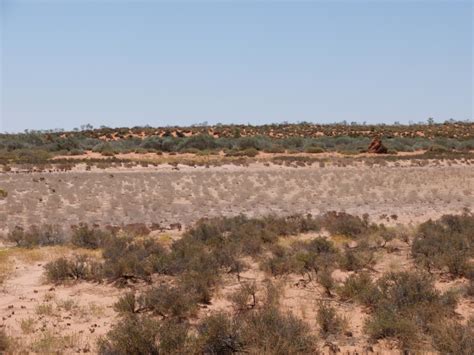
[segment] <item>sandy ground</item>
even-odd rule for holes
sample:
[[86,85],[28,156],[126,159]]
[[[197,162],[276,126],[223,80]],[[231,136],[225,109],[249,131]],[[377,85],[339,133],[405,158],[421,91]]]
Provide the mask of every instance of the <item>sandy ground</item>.
[[59,348],[68,353],[88,352],[95,349],[96,340],[108,331],[111,325],[116,322],[116,315],[113,306],[119,296],[124,291],[109,285],[83,282],[64,285],[55,285],[47,283],[44,276],[44,264],[62,255],[72,254],[62,246],[30,250],[16,250],[9,258],[13,269],[6,281],[0,287],[0,313],[1,323],[8,333],[17,343],[15,347],[17,351],[46,353]]
[[101,224],[146,223],[159,223],[165,226],[177,222],[188,225],[203,217],[243,214],[258,216],[271,214],[318,213],[331,210],[337,210],[359,215],[367,213],[376,221],[382,221],[382,217],[397,215],[397,222],[414,223],[437,217],[445,213],[458,213],[464,208],[472,209],[474,205],[474,167],[470,165],[436,166],[370,166],[323,167],[317,166],[293,168],[281,166],[256,164],[249,167],[229,165],[218,167],[182,167],[177,170],[168,166],[146,168],[114,169],[52,173],[5,173],[0,175],[0,187],[8,192],[8,197],[0,201],[0,226],[4,231],[17,225],[27,226],[32,224],[51,223],[67,226],[84,221]]

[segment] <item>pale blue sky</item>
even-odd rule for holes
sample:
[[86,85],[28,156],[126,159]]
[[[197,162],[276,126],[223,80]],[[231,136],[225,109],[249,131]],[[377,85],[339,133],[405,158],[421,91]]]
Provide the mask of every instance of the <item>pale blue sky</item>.
[[1,131],[21,131],[25,129],[71,128],[86,124],[115,126],[191,124],[206,121],[210,123],[247,123],[258,124],[287,121],[335,122],[345,120],[371,123],[421,121],[431,116],[440,122],[450,118],[463,120],[472,118],[473,104],[473,1],[211,1],[36,1],[0,0],[1,6]]

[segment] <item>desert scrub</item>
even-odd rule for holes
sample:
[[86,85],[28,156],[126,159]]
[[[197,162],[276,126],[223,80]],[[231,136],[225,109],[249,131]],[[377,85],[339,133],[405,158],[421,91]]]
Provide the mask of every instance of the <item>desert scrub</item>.
[[373,311],[371,316],[365,324],[365,329],[371,339],[393,338],[399,341],[401,348],[406,349],[416,349],[420,344],[422,338],[430,335],[434,325],[454,314],[454,309],[457,299],[453,299],[451,294],[442,294],[434,288],[434,283],[429,275],[417,272],[400,272],[398,273],[388,273],[374,283],[372,291],[375,295],[372,307]]
[[436,350],[443,354],[449,354],[470,355],[474,353],[474,318],[470,318],[467,322],[467,324],[461,324],[453,320],[442,322],[435,325],[433,331],[433,344]]
[[455,276],[466,276],[473,267],[468,260],[474,257],[474,215],[466,213],[458,216],[452,215],[445,215],[436,221],[429,221],[420,225],[416,233],[412,246],[412,254],[416,263],[429,271],[434,269],[441,270],[445,269]]
[[12,231],[8,233],[7,237],[8,241],[15,243],[18,247],[25,247],[29,248],[37,246],[43,246],[60,245],[66,243],[67,239],[62,229],[58,226],[45,224],[40,226],[33,225],[27,230],[17,226]]
[[344,212],[338,212],[332,211],[325,214],[321,217],[323,226],[333,235],[343,235],[348,237],[355,238],[359,237],[372,231],[376,231],[378,228],[378,226],[369,223],[368,215],[364,215],[362,218],[348,214]]
[[159,349],[157,341],[157,337],[159,329],[159,323],[155,320],[147,316],[129,315],[114,325],[107,335],[98,341],[98,353],[103,354],[159,354]]
[[0,200],[4,199],[8,196],[8,192],[5,190],[1,188],[0,189]]
[[76,246],[91,249],[96,249],[103,245],[110,236],[110,233],[107,232],[95,227],[90,227],[86,224],[80,224],[78,227],[74,228],[71,238],[71,243]]
[[101,279],[102,275],[102,267],[100,263],[84,255],[75,256],[69,259],[61,257],[44,265],[46,277],[49,281],[56,284],[75,280],[83,280],[96,281]]
[[330,305],[326,302],[321,302],[318,309],[317,314],[317,322],[319,326],[321,335],[324,337],[331,335],[337,335],[343,332],[346,324],[346,320],[337,314],[336,309]]

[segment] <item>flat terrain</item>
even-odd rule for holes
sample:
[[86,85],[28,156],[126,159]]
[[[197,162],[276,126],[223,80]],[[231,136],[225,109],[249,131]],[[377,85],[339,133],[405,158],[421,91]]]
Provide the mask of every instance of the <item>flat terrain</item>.
[[143,168],[76,171],[57,173],[5,173],[0,175],[0,187],[9,193],[0,203],[0,225],[6,229],[43,223],[67,226],[81,222],[118,225],[132,223],[160,223],[164,228],[173,223],[190,224],[203,217],[234,215],[242,213],[252,216],[264,216],[269,214],[286,215],[301,213],[318,214],[329,210],[345,211],[352,214],[360,215],[367,213],[376,220],[381,216],[397,216],[399,222],[407,223],[424,221],[429,218],[435,218],[447,213],[459,213],[464,208],[474,209],[474,166],[463,164],[430,164],[420,167],[398,165],[394,164],[383,166],[317,166],[292,168],[274,165],[266,166],[254,164],[249,167],[227,166],[204,168],[181,167],[177,170],[166,166]]

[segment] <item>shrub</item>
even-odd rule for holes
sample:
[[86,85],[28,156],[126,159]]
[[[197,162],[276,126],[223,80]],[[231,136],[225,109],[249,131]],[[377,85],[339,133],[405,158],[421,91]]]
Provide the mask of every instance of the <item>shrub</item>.
[[373,291],[377,295],[373,307],[374,311],[371,318],[366,322],[365,328],[371,338],[376,339],[392,337],[398,340],[404,349],[411,349],[416,347],[420,335],[429,333],[430,327],[454,312],[455,303],[448,297],[441,295],[434,287],[433,282],[428,275],[421,273],[400,272],[386,274],[376,282]]
[[146,316],[130,315],[114,325],[104,338],[101,338],[98,343],[98,352],[105,355],[120,354],[159,354],[159,347],[157,341],[159,326],[156,321]]
[[39,226],[33,225],[27,231],[20,227],[15,227],[12,231],[8,233],[7,238],[10,242],[14,242],[17,246],[30,248],[36,246],[45,246],[63,244],[66,242],[66,238],[62,230],[58,226],[52,225],[43,225]]
[[230,299],[233,304],[234,308],[237,312],[243,311],[256,306],[256,294],[257,290],[255,282],[246,282],[241,284],[240,288],[230,295]]
[[216,313],[207,317],[201,321],[197,328],[198,335],[196,340],[198,351],[199,353],[208,354],[232,354],[243,350],[243,345],[238,324],[229,316],[223,313]]
[[474,216],[469,214],[459,215],[461,216],[446,215],[435,221],[429,221],[420,225],[414,239],[412,246],[412,254],[418,264],[424,267],[429,271],[433,269],[441,269],[445,268],[454,275],[459,276],[464,276],[468,274],[469,270],[469,259],[474,257],[474,251],[473,247],[474,239]]
[[307,153],[313,154],[317,154],[325,152],[325,150],[323,148],[314,146],[306,147],[304,151]]
[[189,352],[188,346],[189,332],[189,327],[188,323],[178,322],[174,320],[165,320],[160,326],[158,335],[159,343],[159,347],[160,353],[165,354],[184,354]]
[[374,292],[374,286],[371,278],[369,274],[365,272],[362,273],[350,275],[344,283],[338,290],[339,294],[343,300],[355,300],[367,306],[372,306],[376,303],[378,298],[378,294]]
[[8,196],[8,192],[5,190],[0,188],[0,200],[3,199],[4,199]]
[[474,318],[470,318],[465,326],[453,320],[441,322],[437,324],[433,331],[433,340],[434,346],[441,354],[450,354],[469,355],[474,353]]
[[320,328],[320,332],[322,336],[326,337],[329,335],[336,335],[340,333],[344,330],[345,320],[337,314],[335,308],[331,306],[327,303],[321,302],[317,313],[317,322]]
[[324,227],[332,234],[342,235],[354,238],[359,236],[368,232],[375,227],[370,225],[366,216],[362,218],[348,214],[344,212],[337,212],[333,211],[325,214],[322,217]]
[[340,265],[344,270],[351,271],[359,271],[364,268],[373,264],[374,260],[373,252],[369,247],[368,243],[361,242],[356,248],[347,248],[344,252],[340,260]]
[[98,228],[90,227],[86,224],[80,224],[79,227],[75,228],[72,235],[71,239],[71,243],[76,246],[86,248],[93,249],[97,249],[106,242],[106,240],[109,236],[108,232],[103,231]]
[[107,238],[107,242],[103,245],[103,254],[104,262],[103,266],[104,272],[104,276],[114,281],[124,282],[128,280],[140,280],[150,281],[150,276],[154,273],[163,273],[167,270],[168,264],[168,254],[164,248],[156,241],[150,238],[141,239],[128,236],[118,236],[113,238]]
[[243,326],[241,332],[243,341],[246,351],[253,353],[284,354],[288,354],[311,353],[315,351],[315,338],[311,335],[308,325],[290,313],[286,314],[282,313],[274,306],[266,306],[259,310],[247,313],[243,322]]
[[230,157],[253,157],[257,156],[259,152],[257,149],[253,148],[245,148],[247,149],[239,150],[232,150],[226,151],[225,156]]
[[55,283],[60,283],[69,280],[99,280],[101,277],[101,265],[97,262],[92,260],[86,256],[76,256],[70,260],[63,257],[57,259],[48,263],[44,267],[46,272],[46,276],[49,281]]
[[170,317],[184,318],[193,314],[196,309],[196,301],[193,294],[191,294],[179,287],[173,287],[165,285],[161,285],[151,289],[144,293],[141,298],[141,303],[144,309],[148,310],[165,318]]

